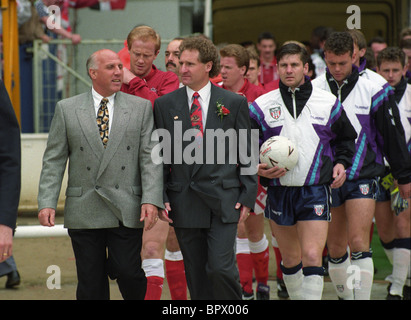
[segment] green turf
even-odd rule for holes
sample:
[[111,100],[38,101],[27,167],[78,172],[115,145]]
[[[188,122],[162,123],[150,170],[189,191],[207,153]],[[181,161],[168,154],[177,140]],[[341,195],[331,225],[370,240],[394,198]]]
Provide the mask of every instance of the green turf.
[[374,280],[383,280],[392,273],[392,266],[387,257],[381,244],[378,234],[376,226],[374,226],[374,230],[372,239],[371,246],[373,253],[373,258],[375,271]]

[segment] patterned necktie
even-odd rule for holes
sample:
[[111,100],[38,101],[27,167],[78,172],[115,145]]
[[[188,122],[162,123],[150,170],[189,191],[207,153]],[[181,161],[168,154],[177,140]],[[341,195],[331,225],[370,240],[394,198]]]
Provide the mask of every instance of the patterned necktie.
[[200,97],[197,91],[193,95],[193,102],[191,106],[190,112],[190,116],[193,129],[194,128],[200,130],[201,134],[201,138],[203,134],[202,112],[200,103],[198,99]]
[[100,135],[104,148],[106,148],[108,142],[109,126],[109,111],[107,106],[108,100],[107,98],[103,98],[100,103],[100,105],[97,114],[97,124],[99,129]]

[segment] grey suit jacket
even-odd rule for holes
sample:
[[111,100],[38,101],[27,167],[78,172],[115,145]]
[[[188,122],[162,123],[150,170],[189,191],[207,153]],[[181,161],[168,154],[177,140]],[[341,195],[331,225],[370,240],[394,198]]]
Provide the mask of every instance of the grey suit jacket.
[[[208,110],[202,147],[203,151],[202,163],[189,164],[184,157],[184,151],[190,150],[191,141],[185,141],[182,136],[192,128],[187,100],[186,87],[181,88],[155,100],[154,109],[155,119],[157,128],[167,129],[171,136],[171,157],[165,156],[164,175],[164,202],[170,202],[171,208],[170,216],[175,227],[188,228],[209,228],[212,213],[220,217],[223,223],[237,223],[241,212],[234,208],[237,201],[253,209],[257,193],[257,175],[241,174],[241,169],[249,167],[252,163],[244,163],[240,161],[240,152],[250,152],[251,137],[247,135],[247,140],[240,149],[240,140],[230,142],[228,138],[224,138],[224,134],[230,130],[236,134],[238,139],[240,129],[250,134],[250,122],[248,104],[244,97],[213,85],[212,84],[209,108]],[[229,114],[220,119],[217,113],[217,100],[230,110]],[[208,141],[215,140],[213,145],[207,147],[207,140],[211,137],[209,133],[217,133],[216,137]],[[237,156],[237,161],[233,163],[233,156]]]
[[39,211],[43,208],[56,208],[62,181],[68,159],[68,182],[64,213],[64,227],[75,229],[85,229],[117,227],[120,221],[127,227],[140,229],[144,225],[140,221],[140,204],[149,203],[163,209],[163,187],[162,167],[153,163],[151,152],[154,145],[151,136],[154,126],[152,107],[150,101],[120,92],[116,94],[114,102],[114,117],[110,132],[107,148],[104,149],[99,135],[91,91],[57,102],[54,118],[51,124],[47,145],[44,155],[39,187],[38,202]]

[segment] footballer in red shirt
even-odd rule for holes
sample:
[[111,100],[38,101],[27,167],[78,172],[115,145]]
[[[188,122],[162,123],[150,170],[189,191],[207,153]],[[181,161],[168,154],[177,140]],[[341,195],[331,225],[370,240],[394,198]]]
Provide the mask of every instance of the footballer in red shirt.
[[147,26],[140,26],[133,29],[129,34],[127,38],[127,42],[130,60],[130,69],[124,68],[124,76],[121,91],[147,99],[154,105],[154,100],[160,96],[167,94],[179,88],[179,81],[178,76],[174,73],[169,71],[165,72],[158,69],[153,63],[159,53],[161,42],[160,37],[156,31]]
[[[257,204],[252,213],[244,222],[238,224],[237,237],[237,250],[236,255],[243,295],[243,299],[254,299],[254,295],[252,287],[253,273],[253,269],[255,274],[257,282],[257,299],[262,300],[268,300],[270,290],[267,284],[268,278],[269,251],[268,242],[264,233],[264,215],[262,214],[265,206],[262,199],[261,205]],[[229,44],[220,50],[220,70],[222,81],[222,88],[239,94],[245,96],[250,105],[256,98],[265,93],[264,88],[255,85],[249,82],[245,77],[248,70],[250,57],[247,51],[243,46],[236,44]],[[266,196],[266,190],[259,185],[257,200]]]
[[[123,68],[124,71],[123,84],[120,91],[150,100],[153,106],[156,98],[171,92],[179,88],[179,77],[173,72],[169,71],[165,72],[158,69],[153,63],[158,55],[161,45],[161,41],[160,37],[156,31],[150,27],[146,26],[137,26],[129,34],[127,38],[127,45],[129,56],[129,69]],[[142,267],[145,272],[147,279],[147,287],[145,300],[160,300],[164,281],[164,263],[165,245],[169,229],[168,223],[163,221],[157,221],[154,227],[148,231],[143,231],[142,260]],[[123,47],[121,57],[127,56]],[[126,58],[124,64],[126,66],[127,60]]]

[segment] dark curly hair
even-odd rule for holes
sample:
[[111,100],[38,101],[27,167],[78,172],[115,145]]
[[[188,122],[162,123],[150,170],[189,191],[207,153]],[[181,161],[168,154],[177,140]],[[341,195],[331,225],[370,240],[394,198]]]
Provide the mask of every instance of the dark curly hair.
[[353,39],[351,35],[351,34],[346,31],[342,32],[336,32],[332,33],[326,41],[324,47],[324,51],[328,51],[333,53],[336,55],[342,55],[348,52],[352,55],[354,50],[353,45]]
[[220,70],[219,63],[219,57],[217,49],[213,42],[207,38],[203,36],[193,36],[184,39],[180,45],[179,49],[181,54],[184,50],[197,50],[199,53],[199,61],[202,63],[212,62],[212,67],[209,73],[210,78],[214,78],[218,75]]

